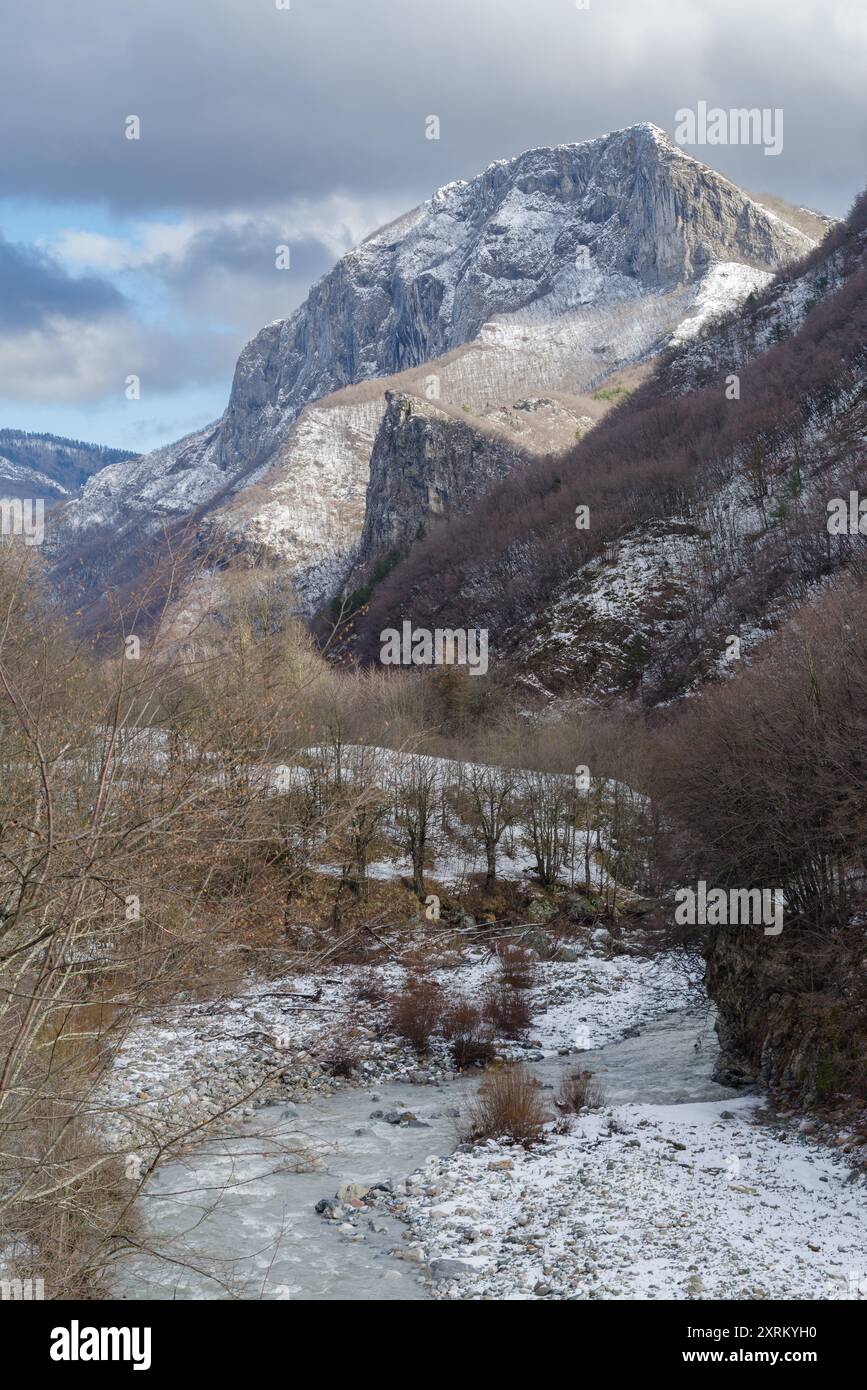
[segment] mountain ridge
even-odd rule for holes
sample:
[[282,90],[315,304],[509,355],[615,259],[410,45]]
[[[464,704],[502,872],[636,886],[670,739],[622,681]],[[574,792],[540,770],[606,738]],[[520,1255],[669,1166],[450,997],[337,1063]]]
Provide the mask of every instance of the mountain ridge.
[[0,432],[0,495],[9,498],[39,498],[51,507],[77,494],[90,478],[108,464],[128,461],[139,457],[136,453],[44,432],[2,428]]
[[[867,299],[867,194],[816,251],[781,273],[760,295],[695,338],[673,348],[636,392],[574,449],[527,477],[515,476],[491,489],[473,511],[425,540],[386,578],[356,628],[363,658],[375,660],[378,632],[406,618],[431,627],[445,611],[454,625],[490,627],[504,666],[539,697],[605,700],[627,697],[661,705],[727,672],[729,637],[744,654],[783,621],[793,602],[805,602],[859,559],[857,540],[830,537],[825,523],[827,499],[865,488],[859,449],[865,433],[864,342]],[[575,503],[590,507],[591,526],[575,532]]]
[[[134,549],[174,524],[201,516],[264,479],[279,458],[288,479],[296,463],[286,443],[302,412],[338,391],[382,378],[384,393],[391,375],[445,360],[437,387],[445,404],[468,404],[471,413],[551,391],[588,392],[622,366],[656,352],[684,320],[701,314],[701,287],[727,263],[733,268],[722,295],[743,295],[764,283],[774,270],[815,243],[674,144],[657,128],[645,123],[589,141],[535,149],[492,164],[472,180],[446,184],[429,199],[352,249],[314,285],[302,307],[262,329],[239,355],[227,408],[220,420],[127,466],[104,468],[54,520],[49,541],[59,582],[75,570],[77,596],[99,588],[112,571],[103,550],[123,535]],[[316,456],[298,455],[302,512],[291,551],[303,568],[305,543],[327,550],[321,522],[332,502],[318,475]],[[351,562],[361,532],[353,500],[339,556],[321,559],[322,581],[309,590],[308,609],[323,600]],[[377,421],[362,433],[349,466],[361,491]],[[75,565],[81,550],[94,557],[96,564]]]

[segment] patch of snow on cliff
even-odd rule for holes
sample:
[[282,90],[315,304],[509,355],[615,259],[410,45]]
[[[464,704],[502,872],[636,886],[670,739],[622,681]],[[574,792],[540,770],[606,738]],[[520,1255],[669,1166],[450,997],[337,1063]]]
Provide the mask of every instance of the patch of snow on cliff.
[[711,267],[699,284],[693,309],[677,327],[670,340],[672,345],[678,346],[696,337],[706,325],[739,305],[753,292],[759,292],[769,284],[773,276],[766,272],[735,262],[720,262]]

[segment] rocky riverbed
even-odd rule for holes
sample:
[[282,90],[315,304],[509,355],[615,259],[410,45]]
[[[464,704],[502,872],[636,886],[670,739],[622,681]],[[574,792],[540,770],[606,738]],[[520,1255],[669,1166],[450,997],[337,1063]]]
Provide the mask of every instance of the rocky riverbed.
[[[171,1142],[174,1149],[183,1148],[185,1134],[196,1144],[209,1120],[252,1121],[262,1107],[331,1095],[347,1086],[392,1081],[423,1085],[452,1079],[456,1073],[448,1044],[436,1039],[422,1060],[405,1041],[386,1033],[386,996],[403,985],[408,971],[390,962],[375,969],[382,999],[359,999],[359,982],[370,975],[368,968],[345,966],[319,976],[296,974],[275,980],[251,980],[244,992],[229,1000],[182,1003],[143,1023],[126,1039],[99,1102],[114,1143],[148,1151],[157,1143]],[[627,954],[611,956],[602,943],[571,960],[539,962],[530,1000],[533,1014],[532,1028],[521,1040],[498,1039],[497,1051],[504,1058],[536,1060],[562,1049],[576,1052],[597,1046],[686,1002],[698,988],[695,977],[673,953],[649,959]],[[477,1000],[496,969],[490,952],[468,950],[459,965],[430,972],[451,997]],[[352,1081],[336,1076],[328,1060],[332,1039],[350,1029],[361,1054]]]
[[781,1131],[755,1097],[663,1105],[623,1104],[576,1117],[566,1135],[552,1133],[532,1151],[492,1141],[448,1157],[433,1156],[403,1184],[367,1199],[399,1216],[409,1228],[401,1256],[417,1260],[433,1297],[451,1299],[815,1299],[867,1297],[867,1187],[863,1176],[830,1150],[811,1147],[802,1133]]
[[[458,1121],[478,1083],[478,1073],[457,1075],[442,1041],[421,1061],[404,1042],[381,1034],[382,1004],[357,1005],[352,966],[322,976],[254,984],[229,1004],[190,1004],[131,1040],[111,1084],[131,1140],[219,1111],[235,1095],[234,1119],[157,1171],[141,1202],[152,1251],[122,1265],[117,1291],[125,1297],[224,1297],[329,1300],[457,1299],[814,1298],[860,1297],[867,1292],[867,1187],[851,1144],[832,1149],[816,1139],[817,1126],[793,1116],[780,1124],[755,1096],[737,1095],[714,1082],[715,1039],[707,1006],[698,1002],[683,962],[674,957],[641,958],[595,949],[571,962],[540,962],[533,994],[535,1017],[527,1038],[498,1043],[502,1056],[523,1060],[553,1100],[562,1070],[589,1067],[605,1088],[602,1107],[550,1123],[541,1144],[529,1150],[493,1140],[470,1148],[458,1142]],[[331,1075],[320,1056],[335,1021],[350,1012],[364,1042],[363,1061],[350,1081]],[[469,953],[460,966],[436,973],[470,999],[482,990],[493,965],[483,953]],[[392,964],[381,969],[384,985],[399,987],[403,972]]]

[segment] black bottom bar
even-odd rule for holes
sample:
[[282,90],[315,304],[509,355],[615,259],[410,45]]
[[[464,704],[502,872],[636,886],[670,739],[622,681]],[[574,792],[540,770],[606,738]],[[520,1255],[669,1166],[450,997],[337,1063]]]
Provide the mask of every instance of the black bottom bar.
[[[465,1304],[411,1304],[413,1318],[421,1312],[422,1325],[407,1326],[405,1312],[385,1327],[379,1310],[361,1302],[357,1327],[347,1302],[332,1308],[321,1328],[330,1334],[322,1341],[308,1305],[304,1313],[292,1302],[120,1302],[110,1303],[0,1302],[0,1332],[5,1347],[15,1346],[25,1366],[56,1377],[129,1374],[150,1375],[244,1371],[245,1376],[267,1374],[270,1366],[296,1376],[299,1353],[321,1361],[323,1375],[333,1375],[336,1351],[352,1358],[357,1368],[364,1347],[368,1356],[390,1345],[407,1368],[427,1348],[438,1344],[424,1341],[454,1316],[471,1318],[474,1336],[463,1342],[457,1374],[466,1380],[469,1362],[478,1356],[483,1370],[514,1342],[516,1305],[508,1303],[510,1323],[499,1346],[485,1312],[467,1313]],[[556,1333],[575,1339],[559,1344],[578,1369],[585,1356],[602,1357],[609,1371],[669,1372],[676,1368],[701,1376],[707,1367],[783,1369],[807,1367],[827,1373],[856,1365],[863,1346],[866,1313],[863,1302],[674,1303],[592,1302],[564,1306],[559,1313],[550,1305],[525,1310],[531,1321],[520,1329],[533,1335]],[[550,1354],[551,1344],[539,1344],[540,1370]]]

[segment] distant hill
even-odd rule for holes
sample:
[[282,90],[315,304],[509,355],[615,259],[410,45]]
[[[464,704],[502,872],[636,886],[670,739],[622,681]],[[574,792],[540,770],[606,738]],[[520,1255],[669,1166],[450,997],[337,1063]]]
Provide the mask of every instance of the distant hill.
[[134,459],[139,456],[132,452],[53,435],[12,429],[0,429],[0,496],[12,498],[41,498],[49,505],[75,498],[92,475],[108,465]]

